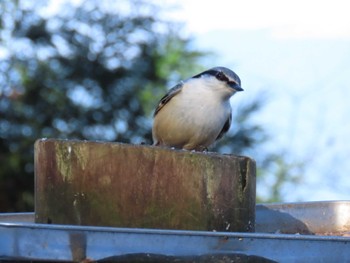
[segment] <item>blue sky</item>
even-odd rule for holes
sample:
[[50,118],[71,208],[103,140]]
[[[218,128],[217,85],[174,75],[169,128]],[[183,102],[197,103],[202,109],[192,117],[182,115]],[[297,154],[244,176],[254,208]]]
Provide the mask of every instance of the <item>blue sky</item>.
[[213,51],[217,54],[214,65],[208,63],[208,67],[219,65],[231,67],[241,77],[244,93],[235,96],[232,101],[233,105],[257,96],[263,96],[268,99],[263,110],[256,115],[254,121],[261,123],[273,138],[268,147],[286,150],[291,161],[307,161],[302,182],[297,188],[285,189],[285,201],[301,200],[305,201],[320,200],[350,199],[350,135],[350,17],[347,12],[348,8],[347,1],[335,0],[329,1],[273,0],[223,1],[169,0],[167,4],[178,6],[177,10],[167,13],[167,17],[184,23],[184,33],[194,37],[196,46],[201,49]]

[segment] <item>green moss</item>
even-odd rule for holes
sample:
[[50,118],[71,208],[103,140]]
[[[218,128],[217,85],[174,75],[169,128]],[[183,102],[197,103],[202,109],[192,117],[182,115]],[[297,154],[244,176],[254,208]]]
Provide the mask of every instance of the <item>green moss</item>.
[[206,213],[200,203],[196,200],[187,200],[185,207],[174,200],[174,203],[168,203],[166,207],[163,206],[156,202],[152,202],[145,210],[145,216],[138,222],[135,224],[142,227],[153,228],[169,228],[176,229],[199,230],[207,230],[208,225]]
[[55,149],[57,168],[60,173],[65,181],[72,181],[72,165],[71,161],[72,153],[72,148],[73,148],[69,143],[65,144],[60,142],[56,142],[58,143],[55,143]]
[[89,154],[89,149],[92,147],[90,147],[86,144],[82,143],[73,146],[73,154],[76,156],[78,164],[81,168],[83,170],[85,170],[86,166],[87,162],[88,164]]

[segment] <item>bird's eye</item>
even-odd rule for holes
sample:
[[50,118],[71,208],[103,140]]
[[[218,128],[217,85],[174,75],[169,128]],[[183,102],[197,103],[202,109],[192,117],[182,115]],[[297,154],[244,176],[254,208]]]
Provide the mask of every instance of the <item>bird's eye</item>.
[[216,74],[216,78],[221,81],[228,81],[228,79],[221,71]]

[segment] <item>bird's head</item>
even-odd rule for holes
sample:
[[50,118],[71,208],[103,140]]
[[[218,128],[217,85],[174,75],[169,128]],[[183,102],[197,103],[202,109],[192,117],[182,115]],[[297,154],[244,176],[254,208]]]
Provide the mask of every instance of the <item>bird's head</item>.
[[241,84],[240,77],[239,79],[238,75],[231,70],[225,67],[215,67],[210,69],[196,75],[191,78],[194,79],[203,79],[204,82],[208,84],[208,86],[212,86],[219,90],[223,92],[227,92],[230,96],[239,91],[243,91]]

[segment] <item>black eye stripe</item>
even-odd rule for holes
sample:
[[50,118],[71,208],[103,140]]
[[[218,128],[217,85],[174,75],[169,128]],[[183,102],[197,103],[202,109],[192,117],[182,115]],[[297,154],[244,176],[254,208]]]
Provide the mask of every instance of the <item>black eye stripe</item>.
[[193,78],[199,78],[203,75],[211,75],[215,77],[219,80],[222,81],[229,82],[229,80],[225,75],[223,72],[214,70],[208,70],[206,71],[201,73],[197,75],[193,76]]
[[226,82],[230,85],[234,85],[236,86],[239,84],[237,82],[233,81],[228,81]]
[[206,74],[214,76],[217,74],[217,71],[213,70],[209,70],[205,71],[192,77],[193,78],[199,78],[203,75],[207,75]]
[[[218,67],[216,68],[210,69],[194,76],[191,78],[200,78],[204,75],[210,75],[218,79],[218,80],[226,82],[229,85],[235,85],[240,86],[241,84],[240,78],[233,72],[228,69],[222,68]],[[225,71],[226,73],[226,74],[224,73]]]
[[218,80],[227,82],[228,84],[229,80],[223,73],[219,71],[215,76]]

